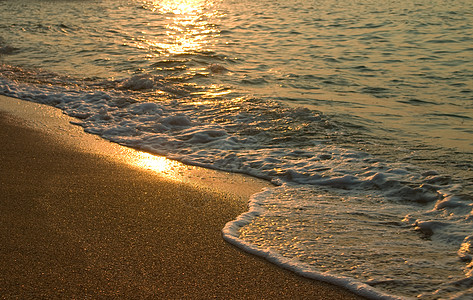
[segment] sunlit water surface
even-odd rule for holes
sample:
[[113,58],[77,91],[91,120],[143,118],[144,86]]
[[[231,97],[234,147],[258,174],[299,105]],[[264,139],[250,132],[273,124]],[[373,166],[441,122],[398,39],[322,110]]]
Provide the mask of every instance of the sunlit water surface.
[[472,228],[473,171],[473,2],[464,0],[374,1],[294,1],[169,0],[165,1],[8,1],[0,1],[0,93],[55,106],[78,119],[77,123],[87,131],[128,146],[163,155],[191,164],[248,174],[271,180],[279,186],[254,197],[253,206],[259,208],[239,228],[225,234],[292,259],[301,269],[310,266],[315,273],[326,272],[368,284],[381,293],[429,298],[471,297],[473,284],[470,250]]

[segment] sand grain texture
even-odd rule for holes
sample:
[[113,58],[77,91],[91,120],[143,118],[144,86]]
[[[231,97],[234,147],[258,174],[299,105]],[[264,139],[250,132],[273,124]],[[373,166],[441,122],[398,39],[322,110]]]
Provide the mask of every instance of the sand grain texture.
[[22,125],[22,120],[5,113],[0,113],[0,209],[1,213],[0,226],[1,243],[0,250],[0,297],[5,298],[101,298],[112,295],[120,298],[201,299],[213,298],[226,299],[360,299],[347,292],[334,286],[302,278],[227,244],[221,237],[221,227],[246,209],[244,201],[231,195],[168,180],[151,173],[99,155],[84,152],[69,145],[62,145],[43,132]]

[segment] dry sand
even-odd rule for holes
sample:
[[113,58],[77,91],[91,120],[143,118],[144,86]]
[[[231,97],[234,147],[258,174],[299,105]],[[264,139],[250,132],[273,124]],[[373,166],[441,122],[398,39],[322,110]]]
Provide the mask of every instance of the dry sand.
[[234,299],[362,299],[342,289],[331,285],[303,278],[235,248],[222,239],[221,228],[246,209],[246,200],[235,194],[161,176],[152,170],[134,167],[120,159],[88,151],[71,143],[62,142],[46,130],[31,128],[25,120],[0,111],[0,297],[7,299],[16,298],[98,298],[205,299],[209,298]]

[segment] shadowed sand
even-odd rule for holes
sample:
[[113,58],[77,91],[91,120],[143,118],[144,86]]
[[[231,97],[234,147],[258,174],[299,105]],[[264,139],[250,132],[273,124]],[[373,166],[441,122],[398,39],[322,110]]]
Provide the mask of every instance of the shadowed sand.
[[62,143],[48,132],[28,127],[25,120],[0,111],[0,238],[0,298],[102,298],[108,296],[124,298],[180,299],[184,298],[205,299],[209,298],[234,299],[362,299],[342,289],[331,285],[302,278],[227,244],[221,237],[221,228],[246,209],[246,199],[236,195],[205,187],[171,180],[147,170],[132,166],[112,157],[90,152],[68,143]]

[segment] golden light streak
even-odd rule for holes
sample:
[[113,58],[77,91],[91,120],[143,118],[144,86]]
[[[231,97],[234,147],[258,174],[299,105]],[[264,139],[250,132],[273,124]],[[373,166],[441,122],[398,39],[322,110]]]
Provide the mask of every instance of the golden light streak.
[[213,1],[205,0],[167,0],[163,1],[152,1],[148,3],[156,12],[163,16],[166,20],[166,39],[145,39],[141,41],[145,44],[143,47],[153,49],[158,49],[162,52],[170,54],[180,54],[206,50],[207,46],[220,33],[209,21],[216,12],[210,8],[214,5]]
[[181,172],[188,167],[179,162],[171,160],[165,157],[153,155],[145,152],[132,150],[126,154],[126,162],[134,166],[154,172],[161,176],[174,181],[184,181]]

